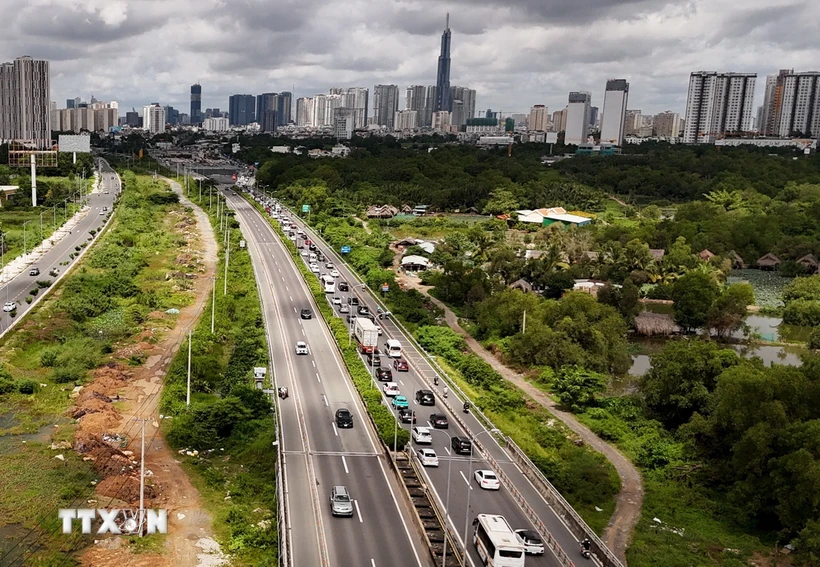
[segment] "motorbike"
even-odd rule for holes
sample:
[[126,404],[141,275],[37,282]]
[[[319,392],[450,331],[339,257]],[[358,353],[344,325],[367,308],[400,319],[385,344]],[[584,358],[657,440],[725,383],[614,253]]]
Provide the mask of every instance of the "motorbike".
[[435,376],[434,379],[434,385],[437,386],[438,386],[439,382],[439,380],[437,376]]
[[470,408],[470,404],[468,403],[464,403],[463,408],[463,410],[465,414],[469,414]]
[[591,550],[590,552],[591,543],[588,538],[586,538],[580,542],[581,550],[581,556],[586,559],[591,559]]

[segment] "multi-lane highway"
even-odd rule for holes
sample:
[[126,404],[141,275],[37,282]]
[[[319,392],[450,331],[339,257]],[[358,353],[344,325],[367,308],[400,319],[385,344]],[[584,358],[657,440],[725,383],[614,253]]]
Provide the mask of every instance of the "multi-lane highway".
[[[21,318],[33,306],[25,302],[25,298],[36,284],[37,280],[54,280],[56,276],[49,276],[51,269],[58,269],[61,273],[69,269],[77,258],[71,259],[68,255],[77,251],[75,247],[88,242],[91,229],[99,232],[112,210],[114,201],[121,188],[119,178],[116,173],[105,160],[99,159],[98,163],[100,179],[100,189],[88,195],[88,203],[89,209],[85,215],[72,229],[70,234],[66,234],[47,251],[36,262],[0,286],[0,303],[12,302],[16,303],[16,320]],[[0,333],[6,332],[13,320],[9,313],[4,311],[0,316]],[[29,276],[31,267],[36,267],[41,271],[39,276]],[[70,262],[62,267],[61,262]],[[107,211],[103,211],[103,207],[107,207]],[[45,220],[49,220],[47,215]]]
[[[389,464],[377,444],[375,433],[368,425],[365,411],[353,387],[327,328],[302,278],[286,249],[267,221],[242,197],[226,193],[229,206],[234,209],[250,253],[260,291],[276,387],[287,387],[291,395],[280,402],[287,506],[289,511],[287,534],[293,566],[429,566],[430,555],[412,525],[409,507],[401,497],[401,488],[388,470]],[[329,500],[333,485],[346,485],[354,502],[353,517],[332,517]],[[345,407],[353,413],[353,429],[337,429],[334,419],[335,410]],[[309,355],[297,355],[294,350],[297,341],[307,342]],[[299,314],[304,307],[313,311],[313,318],[303,320]]]
[[[474,470],[494,468],[476,454],[473,459],[451,454],[448,436],[466,436],[465,432],[445,405],[441,403],[445,384],[435,385],[433,378],[436,374],[427,357],[417,350],[393,321],[388,318],[378,321],[384,333],[381,339],[395,338],[401,342],[405,358],[410,364],[410,372],[394,373],[394,381],[398,382],[402,393],[410,400],[411,408],[416,411],[420,425],[425,425],[430,413],[444,413],[450,416],[450,426],[445,435],[440,430],[433,433],[433,447],[439,455],[440,464],[439,468],[426,468],[425,472],[441,503],[447,502],[448,461],[452,459],[452,470],[450,474],[448,521],[461,540],[467,537],[470,565],[482,564],[470,539],[471,520],[479,513],[501,514],[505,516],[514,529],[533,527],[527,516],[505,487],[498,492],[481,490],[472,478]],[[564,522],[526,478],[507,453],[475,417],[458,412],[458,416],[465,424],[471,436],[483,446],[514,485],[519,494],[529,505],[572,562],[582,564],[589,561],[582,558],[577,540]],[[369,308],[371,313],[376,313],[378,305],[374,299],[360,287],[356,287],[357,279],[333,250],[323,245],[312,230],[294,215],[289,215],[290,220],[306,232],[341,274],[339,279],[349,282],[351,293],[359,297],[361,303]],[[420,389],[432,389],[436,396],[436,407],[419,406],[414,403],[414,393]],[[543,557],[527,558],[527,565],[561,565],[560,561],[548,551]],[[451,392],[447,400],[449,406],[460,409],[461,403]],[[345,303],[347,294],[337,293]]]

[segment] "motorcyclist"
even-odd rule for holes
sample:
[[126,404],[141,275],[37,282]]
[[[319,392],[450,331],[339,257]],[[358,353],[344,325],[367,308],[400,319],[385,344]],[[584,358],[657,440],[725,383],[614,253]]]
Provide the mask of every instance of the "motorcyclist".
[[469,413],[470,407],[470,403],[466,401],[465,401],[463,405],[463,409],[464,413]]
[[581,547],[581,555],[588,560],[591,556],[590,547],[591,549],[591,543],[588,537],[583,539],[580,543]]
[[439,382],[438,376],[434,376],[434,385],[437,386],[438,386]]
[[446,399],[447,398],[449,390],[446,386],[443,388],[443,395]]

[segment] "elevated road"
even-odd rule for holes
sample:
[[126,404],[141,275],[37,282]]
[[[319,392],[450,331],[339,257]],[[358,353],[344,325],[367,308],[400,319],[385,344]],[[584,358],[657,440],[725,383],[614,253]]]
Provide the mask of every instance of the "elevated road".
[[[428,566],[430,555],[412,526],[408,508],[394,479],[388,469],[390,465],[379,448],[375,434],[366,422],[367,417],[315,303],[288,252],[266,220],[240,196],[226,193],[228,204],[235,212],[247,244],[259,285],[273,368],[275,387],[287,387],[291,396],[280,403],[285,474],[286,504],[289,510],[288,538],[294,566]],[[346,485],[354,501],[354,515],[349,518],[331,517],[329,500],[330,490],[333,485]],[[355,426],[351,429],[337,429],[334,418],[336,410],[343,407],[352,411]],[[305,341],[309,348],[309,355],[295,355],[296,341]],[[302,319],[299,312],[308,307],[313,313],[312,319]]]

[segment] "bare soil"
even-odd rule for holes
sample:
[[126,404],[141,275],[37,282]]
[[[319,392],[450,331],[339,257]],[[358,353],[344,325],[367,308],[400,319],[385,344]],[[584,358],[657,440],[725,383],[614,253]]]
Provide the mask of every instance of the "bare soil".
[[[182,203],[193,208],[196,221],[185,219],[175,222],[176,231],[185,233],[189,245],[179,251],[175,262],[190,269],[193,274],[187,274],[194,303],[180,310],[172,329],[156,328],[141,333],[136,342],[115,352],[114,359],[120,359],[94,371],[92,381],[82,389],[68,414],[79,418],[79,427],[74,438],[74,449],[93,462],[102,479],[96,486],[97,507],[124,505],[135,507],[139,505],[139,480],[140,428],[134,423],[137,418],[150,419],[145,424],[145,466],[146,472],[145,507],[168,509],[169,519],[164,553],[133,553],[122,538],[103,539],[81,554],[81,565],[130,565],[140,567],[191,567],[222,564],[222,556],[214,539],[210,516],[205,512],[199,493],[193,486],[159,431],[158,401],[163,381],[173,357],[200,316],[209,297],[216,268],[217,245],[208,217],[198,208],[182,197]],[[125,361],[134,354],[142,354],[147,361],[139,367],[127,367]],[[167,323],[168,315],[162,312],[152,312],[148,319]],[[172,188],[181,195],[181,186],[171,181]],[[127,438],[122,443],[116,434]],[[201,553],[206,548],[214,552]]]

